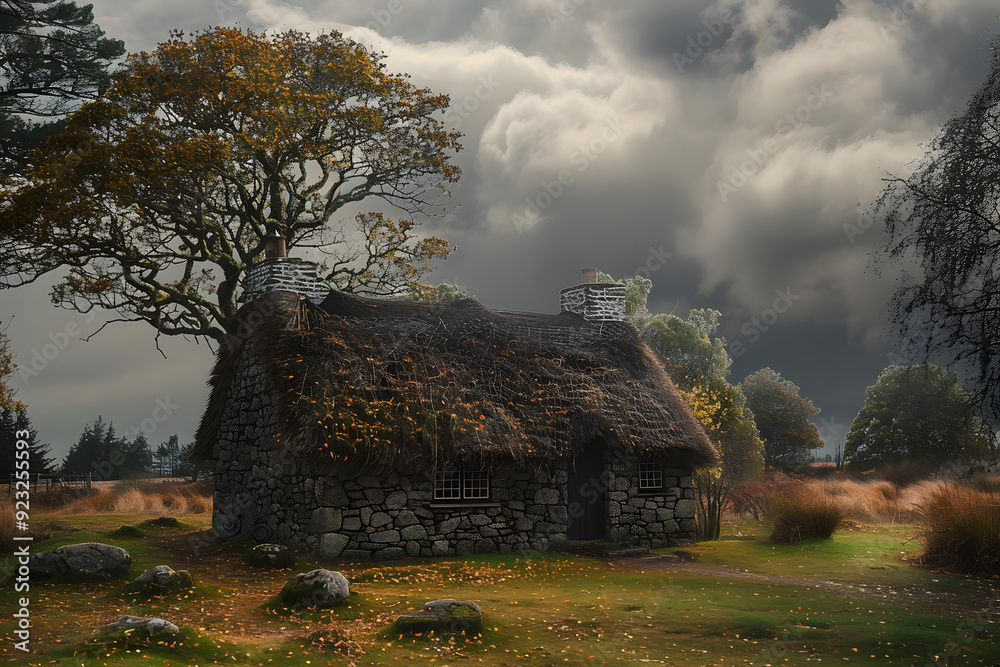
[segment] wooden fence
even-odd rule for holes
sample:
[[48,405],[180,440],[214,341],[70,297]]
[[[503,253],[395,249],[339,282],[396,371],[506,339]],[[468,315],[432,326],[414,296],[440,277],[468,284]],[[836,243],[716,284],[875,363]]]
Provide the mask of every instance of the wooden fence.
[[[59,486],[91,490],[93,486],[92,473],[88,473],[83,475],[48,475],[39,473],[29,476],[29,485],[32,492],[41,491],[47,491]],[[13,498],[16,486],[15,473],[10,473],[9,495]]]

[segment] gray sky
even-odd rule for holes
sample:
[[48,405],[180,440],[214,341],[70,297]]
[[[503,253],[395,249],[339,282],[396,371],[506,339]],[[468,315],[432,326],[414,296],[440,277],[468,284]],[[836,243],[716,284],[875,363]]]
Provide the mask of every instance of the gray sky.
[[[508,0],[500,3],[463,0],[174,0],[94,0],[97,23],[131,51],[150,50],[175,27],[189,32],[210,26],[235,24],[254,29],[339,30],[386,53],[389,70],[408,73],[415,84],[452,95],[451,121],[466,135],[458,162],[465,174],[444,217],[422,221],[421,230],[443,236],[459,248],[433,275],[430,282],[458,283],[489,307],[557,312],[559,289],[579,282],[580,268],[595,267],[616,276],[646,274],[653,280],[650,310],[685,315],[691,307],[713,307],[723,312],[721,332],[731,344],[733,383],[767,365],[800,386],[819,408],[823,437],[843,436],[864,400],[864,391],[899,348],[884,332],[891,277],[872,275],[867,257],[882,233],[877,226],[857,235],[859,215],[878,193],[885,172],[900,173],[985,78],[989,40],[997,31],[995,0],[828,1],[824,0],[730,0],[707,3],[684,0]],[[214,357],[206,345],[179,339],[160,339],[166,360],[156,351],[153,328],[141,323],[111,325],[88,343],[81,340],[104,320],[52,307],[46,284],[0,293],[0,320],[13,319],[8,332],[23,375],[12,380],[42,438],[61,459],[86,425],[101,415],[123,432],[144,431],[154,446],[176,432],[183,442],[191,440],[207,399],[205,384]]]

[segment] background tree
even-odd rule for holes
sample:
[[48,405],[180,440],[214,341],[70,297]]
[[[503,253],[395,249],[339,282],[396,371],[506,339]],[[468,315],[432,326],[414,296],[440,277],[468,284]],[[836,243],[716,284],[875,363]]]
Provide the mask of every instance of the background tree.
[[753,416],[741,391],[725,381],[731,361],[723,337],[715,337],[721,312],[711,309],[691,309],[686,321],[674,315],[652,314],[648,311],[647,302],[652,283],[646,278],[638,277],[617,281],[607,274],[598,272],[598,282],[618,282],[626,285],[626,314],[639,329],[645,341],[663,364],[667,372],[722,455],[722,466],[717,472],[726,483],[737,482],[757,476],[763,469],[763,446]]
[[450,303],[464,299],[472,298],[468,292],[455,285],[444,283],[439,284],[436,286],[415,283],[410,286],[407,298],[410,300],[428,304],[435,304]]
[[853,468],[868,469],[885,463],[907,461],[938,463],[961,457],[977,457],[986,453],[992,440],[991,433],[979,416],[978,404],[972,396],[960,386],[956,372],[931,364],[922,364],[915,366],[888,366],[879,376],[874,385],[867,389],[865,404],[853,422],[844,448],[844,460]]
[[1000,418],[1000,270],[1000,151],[1000,42],[995,37],[991,53],[991,71],[986,81],[970,100],[965,111],[949,120],[928,147],[924,157],[910,177],[890,176],[874,210],[878,217],[884,217],[886,228],[880,261],[905,263],[907,272],[892,300],[893,321],[907,348],[926,359],[946,359],[968,379],[970,388],[994,426]]
[[108,93],[71,115],[64,130],[42,143],[28,184],[8,190],[10,204],[0,209],[0,227],[19,240],[0,252],[0,269],[10,287],[29,282],[56,268],[69,267],[69,274],[53,289],[53,301],[81,312],[96,306],[118,312],[123,319],[149,321],[161,334],[206,336],[220,341],[233,325],[239,281],[247,268],[264,256],[267,236],[282,237],[289,249],[319,247],[329,256],[323,278],[344,291],[390,295],[402,291],[428,269],[427,261],[450,253],[447,242],[433,237],[417,239],[411,220],[392,221],[376,213],[357,215],[353,226],[330,222],[345,207],[373,196],[383,199],[411,214],[433,209],[433,191],[447,195],[446,184],[458,180],[460,170],[449,162],[460,135],[446,130],[433,116],[446,110],[449,97],[414,87],[403,76],[387,74],[381,56],[334,32],[312,38],[294,31],[267,36],[222,27],[187,39],[178,32],[151,54],[131,56]]
[[7,379],[12,376],[16,369],[13,359],[13,355],[10,351],[9,344],[9,340],[5,333],[5,329],[0,329],[0,409],[5,408],[11,408],[17,410],[22,410],[25,408],[24,404],[14,399],[15,389],[8,384]]
[[752,412],[764,446],[764,461],[766,465],[784,469],[793,469],[805,463],[810,449],[815,449],[824,446],[816,427],[808,418],[820,412],[808,398],[800,396],[798,387],[770,368],[764,368],[750,375],[738,385],[745,396],[747,405]]
[[99,416],[93,425],[86,426],[80,438],[70,449],[62,464],[62,473],[75,475],[95,473],[102,479],[114,480],[149,473],[152,466],[152,453],[144,433],[138,433],[133,440],[117,435],[113,424],[105,424]]
[[[83,99],[93,99],[108,88],[110,81],[108,69],[112,62],[125,53],[123,41],[105,38],[104,33],[93,21],[92,5],[79,6],[64,0],[0,0],[0,134],[0,174],[23,174],[29,167],[31,153],[42,139],[63,127],[62,116]],[[44,118],[49,120],[39,121],[29,118]]]
[[68,475],[78,475],[95,472],[100,463],[108,460],[112,447],[112,443],[116,437],[114,427],[103,422],[102,418],[98,417],[94,424],[86,426],[78,441],[71,446],[61,466],[61,473]]
[[177,435],[171,435],[167,441],[160,444],[153,455],[156,472],[162,477],[174,477],[178,475],[178,471],[181,466],[181,448]]
[[[25,409],[15,409],[9,405],[0,409],[0,479],[7,480],[9,474],[15,472],[16,450],[16,442],[23,439],[27,441],[30,454],[30,466],[29,470],[31,474],[50,474],[54,472],[54,460],[51,455],[51,445],[38,442],[37,432],[32,425]],[[21,438],[17,437],[18,431],[28,431],[28,438]]]

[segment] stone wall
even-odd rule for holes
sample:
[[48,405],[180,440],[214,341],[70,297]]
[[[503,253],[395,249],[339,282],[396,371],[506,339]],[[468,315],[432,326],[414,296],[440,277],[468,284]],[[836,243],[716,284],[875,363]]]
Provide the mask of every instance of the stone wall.
[[560,305],[561,311],[567,311],[579,314],[589,321],[627,321],[625,310],[625,298],[626,290],[624,285],[615,283],[587,283],[564,289],[560,291]]
[[[566,544],[568,462],[540,463],[532,469],[495,468],[492,472],[490,503],[459,505],[433,500],[431,470],[356,476],[316,475],[309,462],[289,462],[277,440],[276,397],[267,389],[263,368],[246,353],[233,381],[216,448],[216,483],[214,524],[221,537],[282,543],[329,560],[362,560],[441,555],[558,549]],[[658,547],[694,538],[694,505],[690,472],[664,468],[666,490],[661,495],[638,495],[638,461],[624,461],[624,469],[614,471],[616,458],[606,452],[608,536],[617,543]]]
[[631,546],[647,546],[657,548],[695,541],[696,536],[694,492],[690,470],[671,469],[666,462],[662,462],[663,492],[653,493],[639,490],[638,459],[617,459],[607,452],[606,464],[610,469],[615,462],[625,469],[610,472],[608,488],[608,515],[610,538],[614,542]]

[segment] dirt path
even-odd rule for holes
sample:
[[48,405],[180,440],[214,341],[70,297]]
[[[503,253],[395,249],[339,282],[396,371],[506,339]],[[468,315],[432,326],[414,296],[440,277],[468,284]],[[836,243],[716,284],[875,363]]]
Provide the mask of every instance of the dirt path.
[[840,581],[762,573],[740,568],[703,564],[674,557],[652,555],[615,561],[615,565],[625,571],[658,572],[677,572],[712,577],[736,578],[771,584],[824,589],[839,597],[852,600],[862,600],[901,607],[912,614],[924,614],[941,615],[962,619],[972,614],[991,610],[994,618],[1000,615],[1000,581],[969,579],[970,590],[959,593],[928,590],[921,586],[898,586],[867,584],[851,584]]

